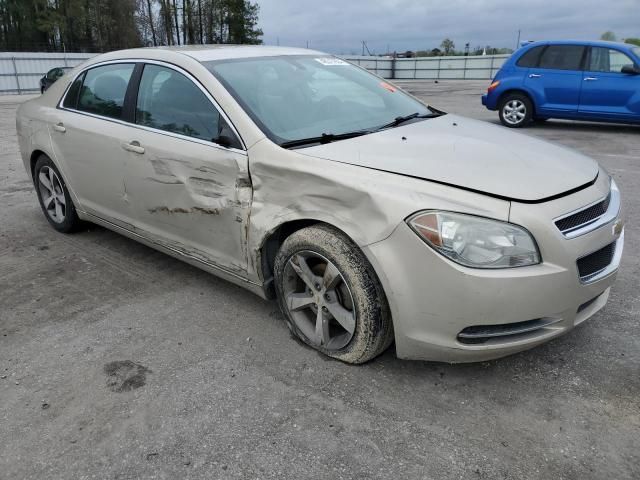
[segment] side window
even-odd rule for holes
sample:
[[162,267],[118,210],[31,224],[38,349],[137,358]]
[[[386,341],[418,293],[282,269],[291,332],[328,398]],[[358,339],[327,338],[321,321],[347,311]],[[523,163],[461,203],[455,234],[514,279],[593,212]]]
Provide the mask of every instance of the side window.
[[112,64],[91,69],[86,72],[80,94],[77,109],[80,110],[112,118],[119,119],[122,117],[123,106],[129,80],[134,70],[134,64]]
[[611,72],[620,73],[622,68],[626,65],[633,65],[634,63],[632,59],[625,54],[617,50],[603,47],[592,47],[591,50],[589,65],[589,70],[596,72]]
[[72,84],[68,90],[63,102],[63,107],[75,109],[77,105],[78,97],[84,77],[84,74],[80,74]]
[[541,54],[545,47],[544,45],[532,48],[523,54],[517,62],[516,65],[520,67],[530,68],[537,67]]
[[46,75],[46,78],[53,81],[57,79],[57,73],[58,69],[56,68],[49,70]]
[[549,45],[544,51],[540,60],[539,68],[566,70],[581,70],[581,65],[585,47],[577,45]]
[[138,93],[135,120],[137,124],[217,143],[229,147],[240,148],[239,142],[218,111],[201,89],[196,86],[190,79],[178,72],[169,68],[151,64],[147,64],[144,68]]

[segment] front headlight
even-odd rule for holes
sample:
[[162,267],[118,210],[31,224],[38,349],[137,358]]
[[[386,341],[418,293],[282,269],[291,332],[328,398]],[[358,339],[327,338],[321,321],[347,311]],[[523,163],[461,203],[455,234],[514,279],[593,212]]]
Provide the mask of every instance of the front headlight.
[[530,233],[523,228],[513,224],[481,217],[450,212],[436,211],[418,212],[407,219],[408,225],[429,245],[447,258],[467,267],[492,269],[517,267],[538,264],[541,260],[536,243]]

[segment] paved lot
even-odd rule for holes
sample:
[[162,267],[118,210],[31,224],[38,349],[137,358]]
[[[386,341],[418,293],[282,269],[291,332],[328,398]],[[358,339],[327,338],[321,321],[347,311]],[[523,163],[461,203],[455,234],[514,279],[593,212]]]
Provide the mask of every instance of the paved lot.
[[[15,136],[14,113],[21,98],[0,96],[0,479],[111,478],[254,478],[617,479],[640,478],[640,197],[640,128],[552,121],[524,132],[573,147],[596,158],[614,175],[624,194],[628,222],[626,254],[608,307],[569,335],[534,350],[495,362],[460,366],[396,360],[393,350],[367,365],[354,367],[327,360],[290,338],[275,304],[99,227],[68,237],[50,229],[39,209],[33,188],[21,166]],[[445,110],[497,123],[497,116],[478,105],[485,82],[402,83],[405,87]]]

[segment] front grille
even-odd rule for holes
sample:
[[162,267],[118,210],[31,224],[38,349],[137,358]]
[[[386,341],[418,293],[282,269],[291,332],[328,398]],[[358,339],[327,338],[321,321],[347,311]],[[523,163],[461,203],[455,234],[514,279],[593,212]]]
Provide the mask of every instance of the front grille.
[[599,250],[577,260],[577,266],[580,278],[583,282],[587,281],[605,269],[612,261],[615,253],[616,243],[615,241]]
[[510,341],[515,341],[518,335],[530,334],[560,321],[561,319],[545,318],[530,320],[506,324],[484,325],[479,325],[467,327],[460,331],[457,337],[459,342],[470,345],[477,344],[481,344],[491,340],[499,342]]
[[607,212],[610,203],[611,195],[609,194],[605,199],[589,207],[578,212],[556,221],[555,223],[557,227],[563,234],[589,224],[595,221]]

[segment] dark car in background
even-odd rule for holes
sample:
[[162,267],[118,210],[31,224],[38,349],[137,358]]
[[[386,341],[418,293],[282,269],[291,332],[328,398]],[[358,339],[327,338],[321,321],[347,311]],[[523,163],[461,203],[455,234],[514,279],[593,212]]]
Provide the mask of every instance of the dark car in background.
[[640,48],[630,44],[600,41],[547,41],[530,43],[519,49],[506,61],[493,80],[481,102],[490,110],[498,110],[501,123],[507,127],[516,128],[525,126],[533,120],[543,121],[550,118],[629,123],[640,123]]
[[56,67],[49,70],[39,81],[40,85],[40,90],[43,94],[53,83],[64,75],[67,71],[71,70],[71,67]]

